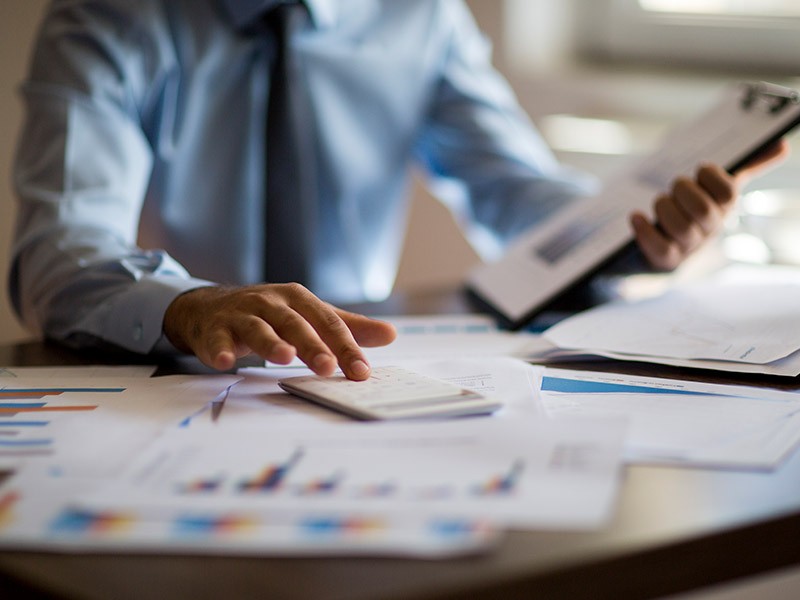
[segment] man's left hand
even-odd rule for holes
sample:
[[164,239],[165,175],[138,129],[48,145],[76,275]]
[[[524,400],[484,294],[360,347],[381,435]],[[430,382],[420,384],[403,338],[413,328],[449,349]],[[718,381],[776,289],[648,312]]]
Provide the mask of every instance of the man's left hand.
[[652,267],[661,270],[673,270],[706,241],[720,231],[727,215],[731,212],[744,185],[761,172],[776,165],[789,155],[789,145],[785,140],[781,140],[765,150],[734,175],[728,173],[718,165],[701,165],[694,178],[680,177],[675,180],[669,192],[657,198],[654,205],[655,221],[651,221],[642,213],[637,211],[631,214],[630,220],[638,246]]

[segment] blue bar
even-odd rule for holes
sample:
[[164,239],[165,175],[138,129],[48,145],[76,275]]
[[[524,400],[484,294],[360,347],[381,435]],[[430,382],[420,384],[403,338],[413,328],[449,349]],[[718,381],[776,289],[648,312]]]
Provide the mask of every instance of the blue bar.
[[24,447],[37,446],[48,445],[52,444],[53,440],[51,439],[40,439],[18,440],[4,440],[0,439],[0,447]]
[[720,395],[686,390],[679,390],[668,388],[652,387],[641,385],[618,384],[605,382],[578,380],[545,376],[542,380],[541,390],[570,393],[640,393],[690,395]]

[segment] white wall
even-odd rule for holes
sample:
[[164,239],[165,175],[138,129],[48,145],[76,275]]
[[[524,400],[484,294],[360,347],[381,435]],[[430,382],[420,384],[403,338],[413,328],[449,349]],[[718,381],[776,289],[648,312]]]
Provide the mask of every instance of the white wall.
[[30,45],[39,16],[45,4],[46,0],[1,0],[0,5],[0,275],[2,294],[0,298],[0,344],[19,340],[29,337],[13,316],[6,290],[9,254],[14,216],[14,202],[11,190],[11,164],[22,115],[21,106],[17,90],[26,69]]

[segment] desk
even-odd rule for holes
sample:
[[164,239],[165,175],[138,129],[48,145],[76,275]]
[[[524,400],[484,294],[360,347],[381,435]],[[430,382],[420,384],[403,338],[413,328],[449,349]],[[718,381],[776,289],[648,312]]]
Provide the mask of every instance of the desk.
[[[65,555],[45,553],[7,552],[0,554],[0,587],[3,598],[61,597],[102,599],[189,598],[195,600],[223,598],[315,599],[407,599],[622,598],[655,597],[800,563],[800,453],[796,453],[774,473],[748,473],[637,466],[626,468],[615,515],[604,529],[586,532],[510,532],[493,552],[484,555],[439,561],[374,558],[304,558],[298,559],[131,555]],[[96,362],[97,357],[78,355],[55,346],[36,342],[0,347],[0,365],[77,364]],[[446,294],[397,299],[385,304],[362,308],[374,314],[409,312],[463,311],[469,307],[458,295]],[[189,359],[163,365],[164,372],[203,370]],[[800,382],[782,380],[782,388],[800,388]],[[669,375],[673,371],[658,368],[650,374]],[[647,368],[613,363],[613,368]]]

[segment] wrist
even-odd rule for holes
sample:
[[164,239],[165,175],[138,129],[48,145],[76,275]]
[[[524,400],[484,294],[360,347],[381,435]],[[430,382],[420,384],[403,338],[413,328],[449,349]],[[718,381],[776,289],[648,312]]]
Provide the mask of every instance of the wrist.
[[201,309],[204,299],[208,299],[219,295],[220,291],[217,286],[207,286],[186,291],[176,297],[168,306],[165,312],[162,327],[163,334],[175,348],[186,353],[193,353],[190,341],[199,328]]

